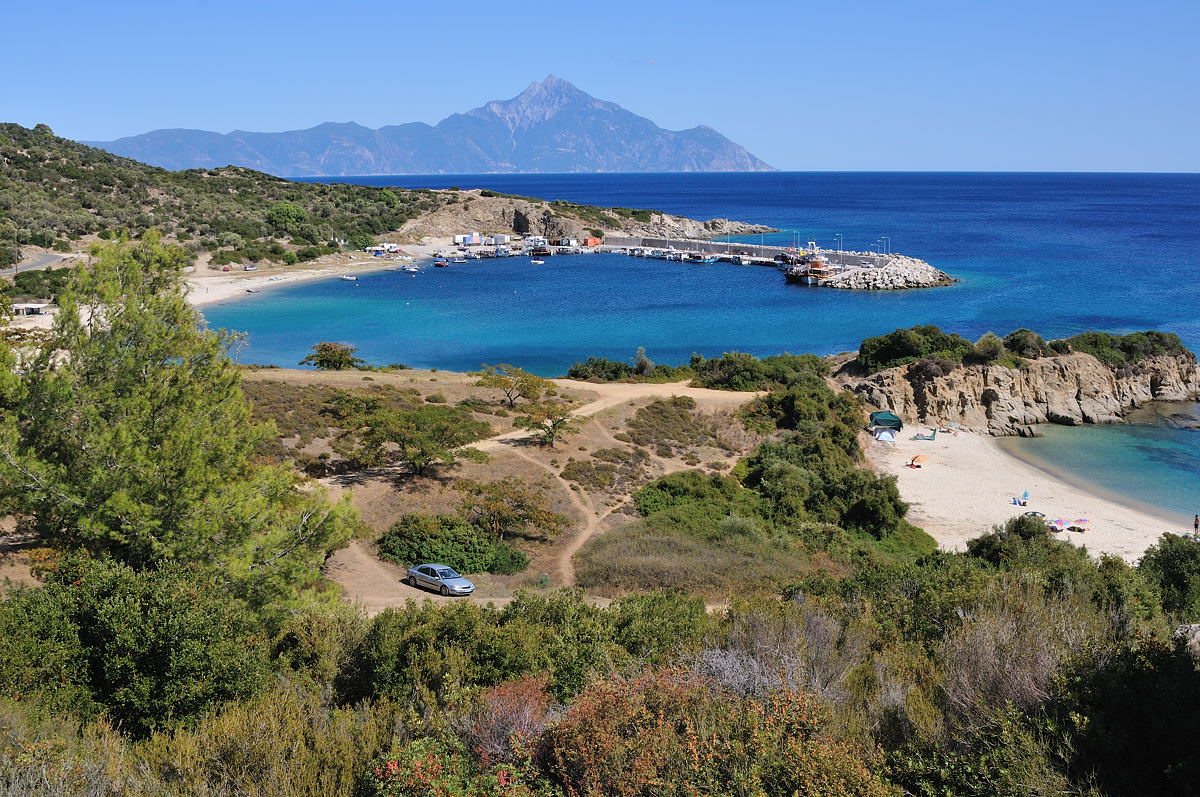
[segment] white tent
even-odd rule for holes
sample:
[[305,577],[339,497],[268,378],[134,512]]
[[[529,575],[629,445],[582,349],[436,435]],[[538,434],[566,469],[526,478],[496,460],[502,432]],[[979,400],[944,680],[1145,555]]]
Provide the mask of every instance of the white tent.
[[896,437],[896,430],[881,427],[875,429],[873,433],[878,442],[895,443]]

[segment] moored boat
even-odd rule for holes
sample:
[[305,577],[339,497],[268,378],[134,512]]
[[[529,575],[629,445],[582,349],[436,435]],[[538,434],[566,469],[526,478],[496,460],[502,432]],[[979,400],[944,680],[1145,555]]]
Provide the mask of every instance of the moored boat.
[[357,281],[358,277],[355,275],[342,274],[344,275],[339,275],[338,279],[349,281]]
[[434,261],[434,266],[438,268],[445,268],[449,266],[448,261],[441,259]]

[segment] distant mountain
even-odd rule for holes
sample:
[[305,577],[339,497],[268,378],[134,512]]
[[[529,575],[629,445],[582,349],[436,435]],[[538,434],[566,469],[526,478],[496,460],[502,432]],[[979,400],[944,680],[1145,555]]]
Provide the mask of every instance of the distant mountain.
[[553,74],[510,100],[491,102],[462,114],[453,114],[435,125],[408,123],[373,130],[354,123],[326,123],[304,130],[275,133],[232,132],[227,134],[185,129],[158,130],[109,142],[83,142],[113,153],[173,170],[235,165],[284,176],[325,176],[391,174],[543,172],[665,172],[774,171],[772,167],[706,125],[672,132],[615,104],[591,96]]

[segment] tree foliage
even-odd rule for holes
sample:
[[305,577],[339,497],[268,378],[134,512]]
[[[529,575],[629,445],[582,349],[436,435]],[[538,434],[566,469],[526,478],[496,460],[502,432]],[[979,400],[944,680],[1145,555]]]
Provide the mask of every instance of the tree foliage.
[[415,474],[426,475],[438,464],[453,465],[461,458],[477,461],[486,461],[487,455],[476,449],[468,448],[469,444],[489,436],[492,430],[486,422],[476,421],[465,408],[426,404],[409,410],[387,405],[377,396],[340,393],[329,401],[326,410],[344,431],[339,437],[339,446],[348,457],[365,466],[381,466],[399,462]]
[[478,528],[498,539],[519,536],[545,538],[559,533],[567,524],[567,518],[549,509],[546,496],[547,486],[542,483],[532,483],[516,477],[507,477],[498,481],[482,482],[463,480],[456,483],[454,489],[462,493],[458,507],[459,515]]
[[509,407],[515,407],[518,399],[523,398],[530,402],[537,402],[553,383],[510,364],[501,364],[493,366],[484,365],[482,375],[476,383],[477,386],[497,389],[501,391]]
[[570,406],[561,402],[549,401],[542,401],[525,406],[521,415],[514,418],[513,425],[517,428],[531,430],[542,444],[552,447],[559,438],[579,431],[583,420],[575,416]]
[[16,373],[7,367],[0,396],[0,503],[18,517],[19,525],[51,544],[109,555],[138,567],[155,567],[171,561],[227,566],[230,574],[265,589],[289,589],[281,584],[310,579],[325,552],[344,537],[349,519],[347,506],[329,507],[318,492],[298,490],[298,479],[288,466],[265,467],[254,463],[255,450],[274,430],[251,422],[236,368],[226,354],[231,337],[202,329],[199,316],[187,304],[180,272],[184,254],[148,234],[141,242],[100,246],[89,265],[79,268],[63,293],[49,342]]
[[121,564],[70,557],[53,569],[44,588],[21,592],[0,604],[0,636],[6,654],[0,658],[0,690],[7,694],[32,695],[42,692],[51,703],[84,718],[103,715],[135,736],[189,720],[224,701],[248,697],[264,687],[268,673],[266,650],[255,636],[256,622],[252,615],[199,569],[170,567],[143,575]]
[[355,357],[356,348],[348,345],[334,342],[321,342],[314,345],[310,354],[300,361],[299,365],[311,365],[320,370],[345,370],[357,368],[365,364],[365,360]]

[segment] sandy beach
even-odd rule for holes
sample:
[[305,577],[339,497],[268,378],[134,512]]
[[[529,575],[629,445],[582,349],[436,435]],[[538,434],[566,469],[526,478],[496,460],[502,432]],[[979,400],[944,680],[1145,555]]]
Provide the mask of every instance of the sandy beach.
[[[910,440],[918,431],[925,433],[928,429],[906,427],[895,445],[872,441],[866,444],[867,457],[876,471],[896,475],[902,497],[911,504],[908,519],[928,532],[946,549],[964,550],[966,541],[1022,512],[1035,511],[1070,522],[1078,518],[1087,518],[1086,533],[1058,532],[1055,536],[1086,547],[1092,554],[1111,553],[1133,562],[1165,532],[1191,532],[1166,519],[1094,494],[1056,478],[1003,451],[991,436],[962,432],[956,435],[938,434],[934,441]],[[1025,507],[1013,505],[1012,497],[1028,490],[1032,496]],[[917,454],[929,457],[920,468],[908,468],[908,464]]]
[[[265,264],[253,272],[245,272],[239,267],[226,273],[206,266],[199,266],[187,276],[190,303],[197,307],[235,298],[273,286],[336,276],[342,274],[356,274],[397,267],[403,262],[390,257],[377,258],[357,253],[345,253],[325,257],[319,261],[291,266]],[[418,262],[432,258],[435,251],[450,249],[450,242],[446,241],[403,246],[401,253],[411,255]]]

